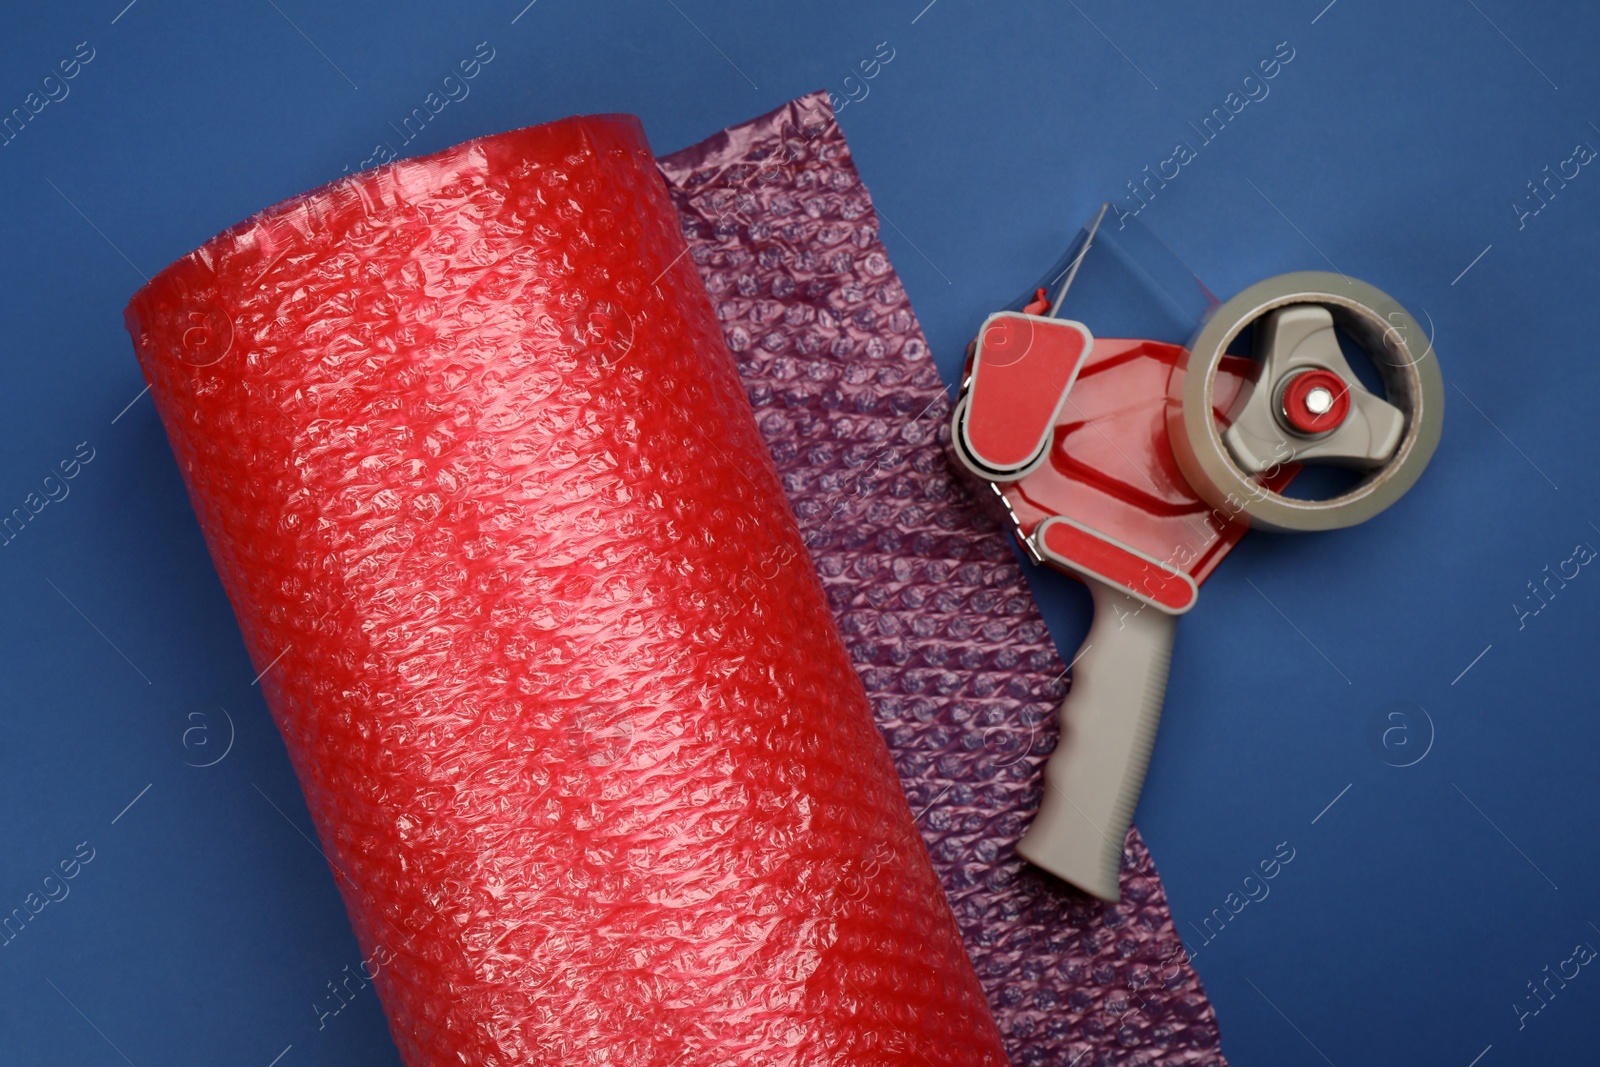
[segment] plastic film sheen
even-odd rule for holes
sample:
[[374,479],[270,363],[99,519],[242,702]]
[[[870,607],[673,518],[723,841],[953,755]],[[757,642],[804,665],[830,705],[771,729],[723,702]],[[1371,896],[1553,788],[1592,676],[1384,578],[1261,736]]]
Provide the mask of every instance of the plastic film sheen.
[[171,266],[133,299],[126,318],[157,407],[363,948],[389,958],[375,981],[407,1064],[841,1065],[1004,1064],[999,1037],[772,465],[641,131],[631,118],[565,119],[356,175],[262,213]]

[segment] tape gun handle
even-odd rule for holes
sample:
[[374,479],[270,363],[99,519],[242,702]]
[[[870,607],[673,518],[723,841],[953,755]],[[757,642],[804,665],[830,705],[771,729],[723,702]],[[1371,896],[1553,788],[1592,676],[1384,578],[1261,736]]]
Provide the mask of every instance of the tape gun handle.
[[1116,903],[1120,896],[1119,879],[1123,846],[1142,786],[1160,720],[1177,618],[1101,581],[1085,578],[1094,600],[1094,619],[1077,655],[1069,692],[1059,708],[1060,740],[1045,769],[1045,788],[1039,811],[1016,851],[1025,859],[1101,899]]

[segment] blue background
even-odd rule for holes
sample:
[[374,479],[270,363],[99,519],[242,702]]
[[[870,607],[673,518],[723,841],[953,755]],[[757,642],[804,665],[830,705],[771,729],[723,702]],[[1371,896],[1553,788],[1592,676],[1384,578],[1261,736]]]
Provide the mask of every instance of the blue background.
[[[370,988],[333,1016],[327,987],[361,960],[283,753],[122,329],[121,308],[146,275],[253,211],[358,167],[385,140],[404,155],[577,112],[633,111],[664,153],[821,86],[848,100],[839,117],[886,223],[883,234],[947,374],[985,312],[1010,300],[1055,259],[1096,205],[1155,167],[1283,41],[1295,57],[1138,215],[1221,297],[1286,269],[1340,269],[1391,291],[1431,328],[1447,382],[1448,420],[1435,464],[1407,499],[1366,527],[1311,538],[1252,535],[1217,573],[1181,628],[1164,723],[1137,821],[1147,836],[1237,1065],[1587,1062],[1600,1031],[1600,977],[1585,969],[1534,1016],[1526,984],[1600,937],[1597,577],[1582,568],[1535,616],[1528,585],[1600,538],[1593,313],[1600,173],[1588,165],[1534,216],[1527,183],[1600,138],[1599,12],[1590,6],[1504,0],[1224,2],[1197,4],[816,1],[784,8],[677,0],[451,4],[116,0],[9,11],[0,45],[0,115],[23,101],[84,40],[95,56],[0,154],[4,230],[0,514],[20,505],[84,441],[94,457],[0,554],[0,915],[22,904],[85,841],[94,857],[0,954],[0,1064],[394,1064],[396,1057]],[[409,146],[393,130],[483,40],[496,57]],[[1199,926],[1282,841],[1295,852],[1270,889],[1206,940]],[[1053,611],[1069,656],[1087,622],[1086,600]],[[883,41],[895,55],[870,81],[847,80]]]

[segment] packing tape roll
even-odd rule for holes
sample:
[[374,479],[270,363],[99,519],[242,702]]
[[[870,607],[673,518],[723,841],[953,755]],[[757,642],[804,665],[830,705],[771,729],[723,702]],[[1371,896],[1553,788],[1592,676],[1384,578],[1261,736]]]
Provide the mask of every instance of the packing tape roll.
[[[1168,421],[1174,455],[1187,481],[1213,506],[1256,527],[1282,532],[1325,531],[1362,523],[1390,507],[1416,483],[1441,439],[1444,402],[1442,378],[1431,339],[1398,301],[1366,282],[1331,272],[1297,272],[1274,276],[1252,285],[1214,310],[1196,336],[1172,377]],[[1394,454],[1384,465],[1334,497],[1318,500],[1293,498],[1264,487],[1231,456],[1213,413],[1213,384],[1222,359],[1242,331],[1274,309],[1309,303],[1327,308],[1336,324],[1351,334],[1369,354],[1391,400],[1406,415],[1406,426]]]
[[387,960],[375,982],[407,1064],[854,1065],[1005,1064],[999,1036],[807,554],[637,121],[610,116],[563,120],[360,173],[261,213],[170,266],[132,299],[126,319],[154,399],[363,949]]

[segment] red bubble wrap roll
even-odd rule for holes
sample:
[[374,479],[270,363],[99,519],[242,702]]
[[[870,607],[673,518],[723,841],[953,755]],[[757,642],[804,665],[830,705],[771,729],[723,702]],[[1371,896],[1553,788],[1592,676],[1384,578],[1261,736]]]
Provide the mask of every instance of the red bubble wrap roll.
[[404,1060],[411,1065],[838,1065],[1003,1065],[1001,1042],[798,531],[637,121],[606,117],[564,120],[363,173],[264,212],[169,267],[133,299],[126,317],[148,382],[364,950],[387,959],[376,981]]

